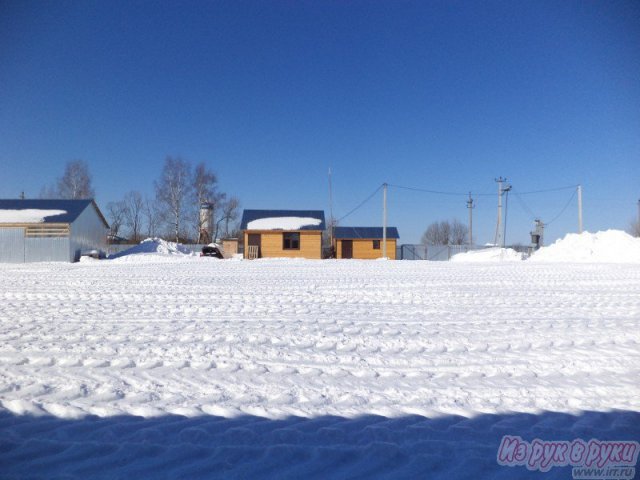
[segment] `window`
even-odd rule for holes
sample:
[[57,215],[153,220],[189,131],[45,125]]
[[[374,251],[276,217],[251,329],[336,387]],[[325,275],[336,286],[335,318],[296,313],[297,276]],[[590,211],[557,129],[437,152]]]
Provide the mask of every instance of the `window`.
[[379,250],[380,248],[380,240],[373,240],[373,249]]
[[283,250],[300,250],[300,233],[296,232],[294,233],[283,233]]

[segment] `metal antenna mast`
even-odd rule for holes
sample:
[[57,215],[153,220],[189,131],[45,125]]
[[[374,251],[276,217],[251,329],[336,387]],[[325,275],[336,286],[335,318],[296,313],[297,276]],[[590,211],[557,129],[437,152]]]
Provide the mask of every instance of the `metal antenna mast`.
[[469,245],[472,246],[473,244],[473,231],[472,214],[472,210],[476,207],[472,204],[474,203],[471,194],[471,192],[469,192],[469,199],[466,203],[469,211]]

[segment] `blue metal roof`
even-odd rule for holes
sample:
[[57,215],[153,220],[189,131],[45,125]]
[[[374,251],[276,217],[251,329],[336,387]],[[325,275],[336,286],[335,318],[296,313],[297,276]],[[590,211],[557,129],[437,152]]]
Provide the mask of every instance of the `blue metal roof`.
[[325,222],[324,211],[320,210],[244,210],[241,222],[240,229],[245,231],[247,228],[247,224],[252,221],[269,218],[292,217],[301,217],[317,219],[321,221],[320,225],[312,225],[301,227],[300,230],[325,230]]
[[[383,239],[383,227],[347,227],[343,226],[341,227],[335,227],[334,232],[334,238],[339,239]],[[399,234],[396,227],[386,227],[386,235],[388,239],[399,239]]]
[[93,204],[98,215],[107,227],[109,226],[93,199],[81,199],[77,200],[67,199],[0,199],[0,210],[21,210],[28,209],[51,210],[63,210],[68,213],[45,217],[43,223],[72,223],[88,206]]

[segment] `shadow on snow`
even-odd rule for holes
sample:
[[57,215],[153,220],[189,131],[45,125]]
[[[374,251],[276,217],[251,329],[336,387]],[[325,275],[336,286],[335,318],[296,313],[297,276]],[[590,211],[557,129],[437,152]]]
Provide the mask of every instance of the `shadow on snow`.
[[577,438],[607,440],[638,440],[640,436],[640,413],[622,411],[606,412],[585,412],[577,416],[562,413],[482,415],[469,419],[457,416],[434,418],[407,416],[396,418],[368,415],[352,418],[324,416],[309,419],[295,417],[279,420],[248,416],[229,419],[211,416],[189,418],[174,415],[152,418],[129,416],[105,417],[88,417],[77,420],[16,415],[6,412],[0,412],[0,478],[105,478],[185,479],[216,478],[272,478],[276,479],[375,478],[571,478],[571,467],[555,468],[546,473],[527,471],[525,467],[501,467],[496,462],[497,450],[503,435],[519,435],[525,440],[572,440]]

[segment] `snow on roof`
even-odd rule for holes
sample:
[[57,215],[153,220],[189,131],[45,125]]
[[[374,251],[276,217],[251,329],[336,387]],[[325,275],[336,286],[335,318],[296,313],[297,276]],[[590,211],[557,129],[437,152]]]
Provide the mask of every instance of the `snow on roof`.
[[[93,205],[94,209],[106,228],[109,227],[108,223],[93,200],[94,199],[0,199],[0,211],[15,212],[26,210],[58,211],[58,213],[50,213],[35,217],[43,220],[28,221],[26,220],[13,220],[15,214],[5,213],[4,218],[0,219],[0,223],[72,223],[86,210],[89,205]],[[27,215],[19,214],[20,218]]]
[[595,233],[585,232],[581,234],[568,234],[551,245],[540,249],[530,257],[529,261],[550,262],[564,262],[623,263],[640,263],[640,238],[635,238],[621,230],[608,230]]
[[306,217],[273,217],[271,218],[264,218],[251,221],[247,223],[247,229],[254,230],[299,230],[305,227],[318,226],[321,224],[321,220],[316,218]]
[[[277,230],[325,230],[325,223],[324,212],[321,210],[262,210],[244,209],[240,229],[243,230],[254,229]],[[256,223],[257,220],[265,220],[265,222]]]
[[65,215],[68,213],[66,210],[48,209],[0,209],[0,223],[43,223],[47,217],[51,217],[61,215]]

